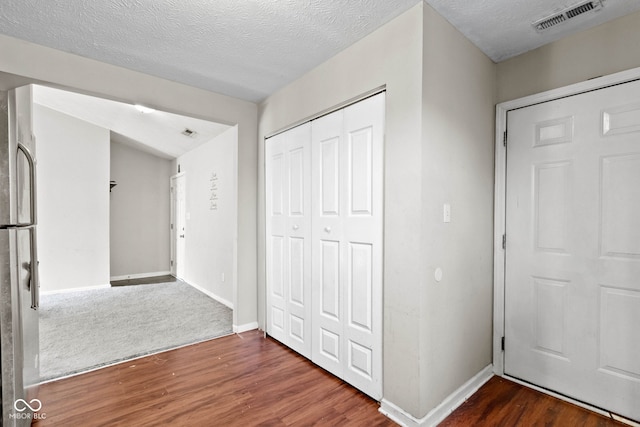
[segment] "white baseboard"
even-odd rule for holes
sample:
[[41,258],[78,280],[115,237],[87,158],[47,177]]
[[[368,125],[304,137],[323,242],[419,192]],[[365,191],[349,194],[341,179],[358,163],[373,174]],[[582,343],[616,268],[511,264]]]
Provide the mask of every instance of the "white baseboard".
[[42,295],[48,295],[66,293],[85,291],[89,291],[94,290],[110,288],[111,286],[109,283],[104,285],[100,285],[83,287],[63,289],[59,290],[41,290],[40,293]]
[[194,288],[210,297],[224,305],[233,310],[233,303],[223,298],[222,298],[208,290],[200,286],[190,282],[184,282],[186,283]]
[[252,330],[258,329],[259,326],[257,321],[253,322],[242,325],[233,325],[233,332],[236,333],[241,333],[246,332]]
[[423,417],[419,419],[413,416],[391,402],[383,399],[380,406],[379,411],[380,412],[400,425],[408,427],[436,426],[441,422],[472,395],[493,376],[493,366],[490,364],[446,398],[436,407]]
[[140,273],[117,276],[110,277],[110,281],[116,281],[134,279],[148,278],[160,276],[171,275],[171,271],[162,271],[158,272],[154,272]]

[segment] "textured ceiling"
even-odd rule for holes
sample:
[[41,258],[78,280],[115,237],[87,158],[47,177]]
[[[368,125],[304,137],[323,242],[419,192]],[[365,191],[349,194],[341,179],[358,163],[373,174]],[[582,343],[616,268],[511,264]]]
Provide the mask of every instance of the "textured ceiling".
[[[0,33],[53,48],[249,101],[258,102],[421,1],[417,0],[73,0],[0,0]],[[639,10],[640,0],[603,0],[604,8],[598,12],[582,15],[543,33],[536,32],[530,24],[554,12],[584,1],[577,0],[424,0],[496,62],[538,47],[573,33]],[[113,130],[116,137],[128,142],[139,141],[147,149],[168,157],[174,157],[189,149],[186,145],[200,143],[194,140],[186,143],[179,134],[170,142],[183,120],[160,113],[144,117],[127,106],[129,118],[112,123],[105,123],[113,104],[99,105],[92,101],[60,95],[67,101],[40,100],[60,110]],[[160,126],[159,119],[164,118],[172,129],[161,136],[149,129],[146,137],[142,129],[149,123]],[[202,127],[197,130],[204,139],[217,131],[209,133]],[[139,129],[134,126],[124,124],[132,121],[142,125]],[[171,136],[163,143],[164,135]]]
[[194,0],[0,0],[0,33],[39,44],[239,98],[257,102],[316,66],[419,2],[418,0]]
[[[90,0],[0,0],[0,33],[50,47],[257,103],[422,0]],[[640,9],[640,0],[604,0],[605,7],[599,12],[581,16],[539,35],[530,24],[556,10],[583,2],[578,0],[425,0],[496,62],[538,47],[572,33]]]
[[541,33],[537,32],[531,24],[539,19],[547,18],[554,12],[584,3],[585,0],[425,0],[496,63],[544,45],[576,32],[589,28],[630,13],[640,10],[640,0],[603,0],[604,7],[598,11],[581,15]]

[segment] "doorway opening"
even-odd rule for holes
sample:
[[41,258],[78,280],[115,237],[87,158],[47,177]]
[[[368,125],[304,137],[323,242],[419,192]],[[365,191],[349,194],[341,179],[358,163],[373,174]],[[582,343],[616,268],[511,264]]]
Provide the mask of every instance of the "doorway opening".
[[[85,309],[95,314],[107,304],[100,294],[109,292],[127,295],[104,314],[104,322],[95,325],[95,330],[113,330],[117,341],[126,341],[129,333],[112,325],[124,318],[141,330],[154,325],[154,313],[162,312],[166,318],[172,307],[215,303],[223,314],[219,336],[232,331],[232,313],[236,292],[235,235],[237,231],[237,126],[225,125],[159,111],[139,111],[136,106],[41,86],[34,86],[34,126],[39,145],[38,156],[39,178],[39,235],[42,303],[42,314],[47,310],[46,299],[69,305],[73,296],[81,294]],[[192,231],[175,250],[181,262],[172,267],[172,200],[168,185],[180,167],[193,178],[191,192],[183,191],[181,206],[183,236],[186,228]],[[139,303],[137,293],[145,293],[154,298],[175,291],[166,285],[185,287],[164,310],[161,302]],[[207,178],[214,172],[219,178],[218,202],[214,211],[209,207],[210,183]],[[188,343],[160,343],[141,351],[145,354]],[[158,283],[141,286],[113,286],[109,284]],[[210,337],[207,333],[193,335],[196,341]],[[132,312],[119,312],[118,307],[132,306]],[[48,360],[43,352],[40,363],[45,366]],[[186,293],[200,296],[192,301]],[[202,193],[207,203],[200,203]],[[67,336],[75,334],[67,328]],[[46,340],[46,328],[41,336]],[[64,356],[49,359],[68,359]]]

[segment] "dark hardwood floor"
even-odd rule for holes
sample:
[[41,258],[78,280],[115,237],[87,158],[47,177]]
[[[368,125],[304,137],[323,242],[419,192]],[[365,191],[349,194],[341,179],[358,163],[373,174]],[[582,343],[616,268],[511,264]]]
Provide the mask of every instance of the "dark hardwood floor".
[[353,388],[272,339],[262,339],[262,332],[252,331],[237,335],[233,335],[117,365],[74,377],[41,385],[38,397],[42,402],[41,413],[47,414],[45,419],[34,422],[34,426],[188,426],[256,426],[321,425],[390,426],[395,424],[378,412],[378,404]]
[[500,377],[494,376],[463,404],[438,426],[443,427],[472,426],[530,426],[587,427],[626,426],[624,424],[545,394]]
[[[291,426],[295,425],[356,426],[391,426],[395,424],[378,412],[378,404],[353,388],[272,339],[264,339],[260,331],[251,331],[238,335],[233,335],[116,365],[85,374],[41,385],[38,397],[42,402],[41,416],[46,418],[34,421],[34,426],[205,426]],[[445,426],[617,426],[621,424],[495,376],[440,425]]]
[[134,285],[155,284],[162,283],[173,282],[177,281],[176,277],[169,275],[165,275],[163,276],[156,276],[140,278],[128,279],[113,281],[109,282],[111,286],[129,286]]

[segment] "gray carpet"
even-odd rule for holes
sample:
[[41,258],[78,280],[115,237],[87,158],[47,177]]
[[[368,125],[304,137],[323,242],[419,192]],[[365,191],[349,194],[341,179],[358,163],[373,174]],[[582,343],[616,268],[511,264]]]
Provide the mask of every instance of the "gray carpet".
[[42,295],[40,306],[40,360],[42,381],[74,374],[132,358],[232,333],[232,310],[183,282],[177,282],[138,286],[127,286],[69,293]]

